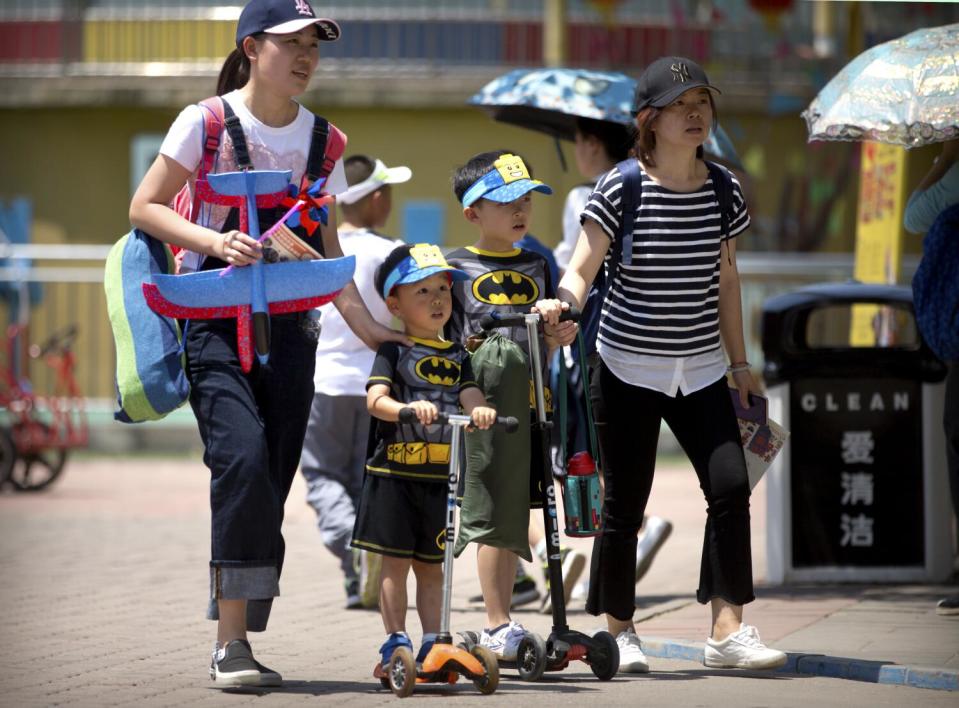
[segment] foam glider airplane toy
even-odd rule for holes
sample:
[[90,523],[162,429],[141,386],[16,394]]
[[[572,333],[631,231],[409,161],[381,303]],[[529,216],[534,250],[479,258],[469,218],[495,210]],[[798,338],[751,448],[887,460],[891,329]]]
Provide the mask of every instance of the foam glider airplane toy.
[[[143,283],[144,296],[150,308],[159,314],[180,319],[236,318],[238,351],[242,370],[247,373],[252,369],[254,351],[261,365],[268,362],[270,347],[270,315],[310,310],[332,301],[352,279],[355,267],[355,256],[341,258],[279,263],[264,265],[260,259],[246,267],[217,269],[179,275],[156,275],[153,283]],[[277,224],[261,237],[256,208],[279,205],[287,195],[291,171],[248,170],[236,172],[206,175],[210,186],[221,198],[216,202],[237,205],[244,211],[249,235],[260,242],[284,221],[296,225],[301,222],[300,211],[307,211],[302,221],[326,220],[326,206],[334,197],[319,194],[324,180],[319,180],[294,198],[292,207]]]

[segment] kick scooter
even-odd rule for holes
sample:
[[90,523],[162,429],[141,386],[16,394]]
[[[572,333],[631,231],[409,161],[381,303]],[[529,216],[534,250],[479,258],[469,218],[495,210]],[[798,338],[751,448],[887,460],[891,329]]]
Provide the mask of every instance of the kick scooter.
[[[565,669],[571,661],[579,660],[587,664],[598,679],[611,680],[619,669],[619,651],[614,637],[608,631],[601,631],[592,636],[570,629],[567,624],[555,494],[549,448],[549,432],[552,424],[546,417],[542,361],[538,330],[541,319],[540,314],[501,314],[492,311],[480,321],[484,330],[526,325],[529,346],[529,361],[534,387],[536,406],[536,427],[540,432],[543,476],[542,496],[552,608],[552,632],[545,641],[545,654],[539,654],[539,647],[521,644],[515,663],[500,661],[500,666],[514,666],[525,680],[536,680],[546,671],[559,671]],[[474,631],[462,634],[467,646],[477,645],[480,639]],[[563,312],[561,320],[578,320],[580,312],[573,309]]]
[[[440,631],[432,647],[418,668],[411,651],[406,646],[395,649],[388,665],[384,667],[377,663],[373,676],[379,678],[383,687],[391,689],[395,695],[402,698],[411,695],[417,683],[457,683],[460,673],[470,679],[482,694],[493,694],[499,685],[499,668],[496,657],[490,650],[477,643],[469,647],[454,646],[450,626],[450,620],[457,483],[460,475],[461,459],[462,429],[472,424],[470,416],[439,413],[435,422],[452,426],[447,494],[445,541],[443,567],[443,590]],[[513,433],[519,426],[514,417],[499,417],[495,424]],[[398,415],[401,423],[415,423],[417,419],[412,408],[403,408]]]

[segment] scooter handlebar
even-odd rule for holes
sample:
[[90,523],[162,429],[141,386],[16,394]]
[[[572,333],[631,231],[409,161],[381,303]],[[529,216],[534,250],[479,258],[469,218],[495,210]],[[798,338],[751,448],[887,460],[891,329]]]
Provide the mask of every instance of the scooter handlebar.
[[[454,425],[467,426],[472,424],[472,420],[470,416],[457,414],[450,414],[442,412],[438,412],[435,423],[445,425],[450,424]],[[512,416],[502,416],[497,418],[493,426],[504,430],[508,433],[512,433],[518,430],[518,419]],[[407,424],[414,424],[418,421],[415,411],[410,407],[404,407],[399,412],[399,422]]]
[[[480,320],[480,326],[484,332],[497,328],[504,327],[525,326],[527,321],[531,320],[537,323],[541,322],[542,316],[538,313],[514,313],[506,314],[492,311],[484,315]],[[569,310],[564,310],[560,316],[560,321],[579,321],[582,312],[574,306],[570,306]]]

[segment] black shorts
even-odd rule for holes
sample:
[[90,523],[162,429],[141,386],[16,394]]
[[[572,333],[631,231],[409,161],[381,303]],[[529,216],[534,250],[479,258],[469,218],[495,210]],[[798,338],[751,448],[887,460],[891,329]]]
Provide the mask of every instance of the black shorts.
[[364,479],[361,499],[352,538],[352,547],[392,557],[412,558],[425,563],[442,563],[444,557],[447,484],[437,482],[420,482],[398,478],[394,479],[367,473]]

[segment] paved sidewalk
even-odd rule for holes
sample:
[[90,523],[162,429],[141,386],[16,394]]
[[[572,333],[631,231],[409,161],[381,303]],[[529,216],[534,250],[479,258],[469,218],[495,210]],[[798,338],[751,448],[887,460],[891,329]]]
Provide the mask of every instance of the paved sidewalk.
[[[49,492],[33,495],[0,494],[0,664],[0,706],[81,705],[294,705],[326,698],[343,705],[386,705],[396,700],[369,677],[383,630],[376,612],[342,610],[344,597],[336,562],[322,547],[299,479],[287,506],[288,559],[269,632],[251,637],[262,661],[285,674],[284,689],[226,693],[212,689],[205,673],[214,625],[202,619],[208,582],[207,472],[195,459],[106,458],[73,462]],[[582,663],[539,684],[524,684],[505,674],[499,691],[491,698],[480,697],[470,686],[432,687],[415,696],[455,698],[459,706],[501,699],[530,705],[581,704],[585,699],[598,705],[633,704],[831,705],[956,706],[958,693],[911,686],[948,687],[959,673],[959,619],[936,616],[935,601],[957,587],[847,586],[762,587],[765,537],[764,492],[760,487],[753,499],[754,572],[759,600],[747,607],[746,621],[758,626],[765,642],[792,653],[788,672],[765,673],[710,670],[695,662],[708,629],[708,612],[692,599],[698,573],[704,506],[693,472],[685,466],[663,467],[655,482],[649,512],[671,519],[676,529],[640,586],[639,630],[651,657],[652,674],[599,683]],[[485,615],[466,601],[478,589],[472,553],[456,565],[453,629],[482,628]],[[551,620],[529,609],[514,614],[530,629],[548,635]],[[569,625],[585,631],[600,626],[576,604],[570,610]],[[418,622],[411,611],[410,632],[418,639]],[[852,676],[860,681],[842,681],[832,676]],[[588,540],[571,543],[588,551]],[[924,667],[909,675],[906,667]]]

